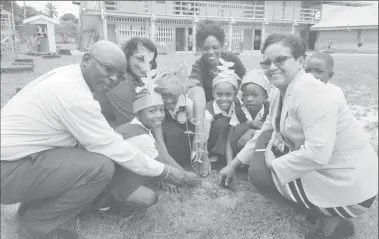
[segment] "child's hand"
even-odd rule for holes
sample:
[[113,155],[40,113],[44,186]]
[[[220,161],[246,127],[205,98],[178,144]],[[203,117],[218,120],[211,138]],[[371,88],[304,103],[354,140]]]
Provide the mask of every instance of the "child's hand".
[[255,130],[251,129],[248,130],[242,135],[238,141],[238,148],[243,148],[246,144],[253,136],[255,132]]
[[260,121],[254,121],[252,124],[256,127],[260,129],[262,128],[264,122],[263,122],[259,120]]

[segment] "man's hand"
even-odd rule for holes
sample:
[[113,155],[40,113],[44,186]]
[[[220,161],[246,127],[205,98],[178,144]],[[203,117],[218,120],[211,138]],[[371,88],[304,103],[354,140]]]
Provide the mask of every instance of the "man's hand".
[[202,180],[201,179],[196,173],[192,172],[185,172],[186,174],[185,179],[185,183],[189,186],[196,186],[202,183]]
[[222,186],[227,187],[231,184],[234,179],[235,181],[235,168],[230,164],[229,164],[226,166],[220,171],[219,176],[219,184]]
[[160,176],[163,180],[165,180],[169,183],[179,186],[185,186],[185,172],[183,171],[166,164],[164,170]]
[[242,135],[238,141],[238,148],[243,148],[250,139],[254,136],[255,130],[251,129],[248,130]]
[[161,178],[159,178],[159,184],[161,188],[162,189],[166,191],[168,190],[169,191],[172,193],[179,193],[179,188],[176,186],[169,183],[165,180]]

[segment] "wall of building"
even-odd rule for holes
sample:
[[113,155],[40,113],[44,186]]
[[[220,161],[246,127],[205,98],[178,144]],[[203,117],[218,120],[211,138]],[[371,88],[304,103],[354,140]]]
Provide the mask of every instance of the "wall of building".
[[354,30],[348,31],[349,30],[337,31],[319,31],[317,40],[316,45],[316,50],[327,45],[330,40],[332,43],[332,48],[334,48],[336,52],[351,52],[356,51],[378,53],[378,29],[375,30],[363,30],[361,35],[363,44],[360,48],[357,47],[358,39],[358,31]]
[[266,19],[285,20],[295,19],[299,21],[300,20],[301,6],[301,1],[265,1],[265,8],[264,15]]
[[[207,16],[212,17],[212,16],[231,17],[248,17],[263,18],[263,15],[256,12],[260,5],[264,7],[264,17],[268,19],[282,20],[284,19],[288,20],[292,19],[301,20],[301,15],[302,1],[221,1],[203,1],[199,2],[195,1],[175,1],[114,1],[118,12],[148,13],[163,14],[175,14]],[[191,6],[190,10],[187,6]],[[256,8],[253,6],[259,6]]]
[[94,36],[95,40],[102,39],[103,39],[104,35],[102,25],[102,20],[100,16],[83,16],[82,19],[81,27],[80,32],[81,30],[80,37],[78,47],[78,48],[82,50],[86,48],[93,30],[95,31],[95,35]]

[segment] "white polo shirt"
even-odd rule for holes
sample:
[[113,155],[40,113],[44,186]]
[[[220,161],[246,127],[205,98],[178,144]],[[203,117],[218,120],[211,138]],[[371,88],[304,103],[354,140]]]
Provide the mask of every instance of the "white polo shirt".
[[78,142],[88,151],[101,154],[113,160],[128,169],[141,175],[152,176],[159,176],[165,168],[163,164],[145,155],[136,147],[126,141],[111,128],[102,114],[99,103],[94,98],[82,75],[80,64],[75,64],[57,68],[43,75],[27,85],[6,104],[1,110],[1,160],[15,160],[42,151],[58,147],[72,147]]

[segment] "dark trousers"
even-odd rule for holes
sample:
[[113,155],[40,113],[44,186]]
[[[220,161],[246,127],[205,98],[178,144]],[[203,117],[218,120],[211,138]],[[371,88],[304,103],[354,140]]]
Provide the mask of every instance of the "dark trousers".
[[143,184],[146,177],[138,175],[118,166],[115,174],[115,164],[108,158],[102,155],[89,152],[83,149],[73,148],[57,148],[32,155],[16,161],[1,161],[1,204],[12,204],[21,202],[24,203],[26,210],[24,215],[20,219],[20,229],[22,234],[31,237],[45,234],[58,228],[66,222],[71,219],[99,199],[101,195],[107,192],[112,194],[112,197],[119,201],[124,202],[133,191]]

